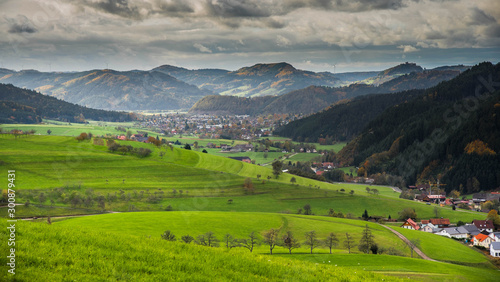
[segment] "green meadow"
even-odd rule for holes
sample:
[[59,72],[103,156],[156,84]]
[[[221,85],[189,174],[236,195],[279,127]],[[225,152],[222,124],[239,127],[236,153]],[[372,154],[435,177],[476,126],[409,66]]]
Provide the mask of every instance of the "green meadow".
[[[410,238],[419,238],[424,252],[434,259],[451,263],[424,261],[418,258],[409,259],[410,251],[400,239],[378,224],[357,220],[366,209],[370,215],[398,218],[398,212],[409,207],[415,209],[419,219],[435,217],[434,206],[402,199],[389,187],[376,186],[378,194],[366,193],[366,185],[321,182],[284,173],[275,178],[270,167],[254,165],[199,151],[127,141],[119,144],[151,149],[151,155],[142,158],[130,153],[110,153],[106,146],[94,145],[92,141],[78,142],[74,137],[38,135],[16,138],[6,134],[0,136],[0,166],[2,170],[16,170],[16,201],[22,205],[16,207],[17,217],[54,217],[52,226],[42,222],[19,222],[19,263],[24,265],[16,279],[28,282],[42,276],[47,281],[70,280],[88,281],[143,280],[149,281],[166,280],[275,280],[324,281],[328,280],[355,281],[407,278],[428,281],[492,281],[499,276],[486,257],[453,240],[421,232],[399,231]],[[241,239],[255,231],[260,239],[269,228],[278,228],[282,234],[289,230],[303,242],[305,232],[315,230],[320,240],[333,231],[341,241],[331,256],[325,247],[316,248],[311,256],[304,245],[289,255],[286,249],[277,246],[271,259],[265,246],[258,246],[251,255],[246,249],[211,248],[161,240],[159,235],[169,229],[178,237],[188,234],[194,237],[212,230],[221,241],[225,233]],[[349,255],[342,244],[346,232],[350,233],[357,244],[367,223],[381,249],[395,248],[400,256],[362,254],[355,246]],[[486,218],[483,213],[438,207],[439,215],[455,222]],[[310,204],[313,215],[297,214],[306,204]],[[330,209],[349,218],[327,217]],[[62,219],[58,215],[100,214]],[[0,179],[2,187],[7,187],[7,178]],[[2,217],[7,215],[7,207],[1,207]],[[249,178],[252,189],[243,188]],[[104,211],[98,203],[99,198],[104,205]]]
[[[50,225],[37,223],[19,222],[17,226],[18,233],[16,250],[17,264],[15,276],[7,273],[6,259],[3,255],[0,260],[2,264],[0,277],[1,281],[328,281],[379,281],[383,280],[391,281],[396,279],[367,271],[354,271],[348,268],[334,267],[276,256],[258,255],[239,249],[228,251],[222,248],[212,248],[162,240],[159,236],[146,237],[97,231],[92,228],[75,228],[56,224]],[[1,228],[0,238],[5,241],[8,235],[6,228]],[[7,254],[7,244],[2,244],[2,253]]]
[[[318,215],[327,215],[329,209],[358,217],[366,210],[372,215],[397,217],[399,212],[407,207],[415,208],[419,218],[434,217],[434,207],[418,202],[399,199],[399,194],[388,187],[377,187],[379,194],[366,193],[366,185],[325,183],[284,173],[275,179],[270,168],[246,163],[226,158],[184,149],[163,147],[157,148],[150,144],[128,141],[120,142],[137,147],[146,147],[152,149],[152,154],[145,158],[108,152],[107,147],[94,145],[89,141],[77,142],[73,137],[45,136],[32,136],[16,139],[9,135],[0,136],[2,168],[16,170],[16,186],[21,192],[18,200],[23,203],[28,199],[36,204],[39,193],[44,192],[48,195],[57,194],[55,189],[63,189],[65,194],[76,193],[84,195],[90,188],[94,196],[115,193],[125,194],[127,201],[107,201],[105,210],[127,211],[132,204],[139,210],[158,210],[169,205],[175,210],[206,210],[256,212],[281,212],[294,213],[306,204],[310,204],[313,212]],[[449,217],[452,222],[460,220],[466,222],[485,217],[485,214],[443,207],[439,207],[440,216]],[[251,178],[255,190],[249,194],[243,188],[245,178]],[[146,201],[146,195],[156,194],[158,198],[155,203]],[[69,205],[55,199],[54,205]],[[50,195],[45,200],[42,204],[49,205]],[[142,191],[145,197],[141,199],[136,198]],[[2,185],[7,185],[7,179],[1,179]],[[227,204],[229,199],[234,200],[232,205]],[[206,203],[200,208],[198,202]],[[290,183],[295,177],[295,184]]]

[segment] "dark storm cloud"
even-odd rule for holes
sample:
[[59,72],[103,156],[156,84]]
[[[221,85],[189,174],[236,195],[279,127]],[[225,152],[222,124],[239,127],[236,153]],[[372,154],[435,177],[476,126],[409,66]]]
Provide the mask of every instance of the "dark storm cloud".
[[29,33],[35,33],[38,31],[33,24],[26,16],[20,15],[15,18],[5,18],[9,26],[8,32],[12,34]]
[[342,11],[351,12],[360,12],[372,10],[396,10],[406,6],[407,1],[403,0],[358,0],[354,1],[346,0],[293,0],[291,1],[285,1],[284,6],[289,10],[293,10],[301,8],[308,8],[330,10]]

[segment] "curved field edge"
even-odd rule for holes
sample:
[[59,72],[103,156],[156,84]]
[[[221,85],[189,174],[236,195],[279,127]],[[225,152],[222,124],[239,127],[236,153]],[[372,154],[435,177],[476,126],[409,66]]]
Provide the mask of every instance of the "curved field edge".
[[[7,268],[3,262],[1,281],[55,281],[73,280],[80,281],[114,281],[118,280],[135,281],[203,281],[211,280],[224,281],[360,281],[392,281],[397,279],[366,271],[353,271],[347,268],[337,268],[308,262],[294,261],[274,256],[255,255],[241,250],[233,250],[229,252],[221,248],[210,248],[167,241],[154,237],[148,238],[126,235],[116,236],[116,234],[86,229],[77,230],[71,227],[25,222],[18,222],[16,255],[18,267],[15,276],[8,276]],[[1,236],[4,240],[8,236],[6,228],[2,228]],[[7,251],[3,245],[3,251]]]
[[409,239],[420,239],[420,248],[425,254],[431,258],[441,261],[467,265],[476,266],[484,266],[488,267],[491,266],[487,257],[481,253],[474,250],[453,239],[430,233],[420,231],[410,230],[402,228],[396,228],[394,229]]

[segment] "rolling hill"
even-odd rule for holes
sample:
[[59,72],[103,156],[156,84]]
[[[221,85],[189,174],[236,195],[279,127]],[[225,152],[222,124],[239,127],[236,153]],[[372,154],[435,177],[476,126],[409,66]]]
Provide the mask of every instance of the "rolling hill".
[[413,89],[422,89],[434,86],[440,82],[451,79],[459,74],[459,71],[442,70],[444,71],[427,71],[419,73],[415,72],[408,74],[401,75],[378,86],[363,84],[352,84],[348,86],[340,87],[312,86],[285,94],[280,96],[247,98],[241,97],[215,96],[207,96],[201,99],[190,109],[190,113],[213,113],[236,114],[247,114],[251,115],[262,114],[286,113],[293,114],[297,113],[310,114],[321,110],[337,102],[351,99],[358,96],[370,94],[382,94],[391,93]]
[[187,84],[161,72],[149,71],[130,71],[122,72],[107,69],[82,72],[70,72],[62,73],[52,72],[48,73],[29,70],[8,73],[0,77],[0,83],[9,83],[22,88],[34,89],[44,94],[58,98],[62,100],[83,106],[99,109],[116,110],[165,110],[189,108],[203,96],[214,93],[206,90],[202,91],[195,86]]
[[128,113],[100,110],[93,109],[77,105],[60,100],[54,97],[46,96],[35,91],[23,89],[10,85],[0,84],[0,123],[38,123],[42,121],[42,118],[50,119],[54,119],[71,122],[84,122],[86,118],[95,120],[108,121],[131,121],[136,119],[136,115]]

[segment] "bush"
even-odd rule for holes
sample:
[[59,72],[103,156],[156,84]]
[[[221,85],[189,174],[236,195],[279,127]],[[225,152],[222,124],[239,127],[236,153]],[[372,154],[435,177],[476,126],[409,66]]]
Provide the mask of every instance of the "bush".
[[162,239],[170,241],[176,241],[175,235],[169,230],[167,230],[161,235]]

